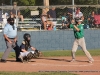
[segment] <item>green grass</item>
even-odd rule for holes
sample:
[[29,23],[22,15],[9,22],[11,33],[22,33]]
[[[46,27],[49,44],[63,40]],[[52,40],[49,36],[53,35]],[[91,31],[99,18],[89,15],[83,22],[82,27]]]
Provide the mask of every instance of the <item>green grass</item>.
[[0,75],[77,75],[79,74],[74,74],[66,72],[40,72],[36,73],[34,72],[30,73],[22,72],[0,72]]
[[[43,57],[55,57],[60,56],[58,57],[65,56],[71,56],[71,50],[54,50],[50,51],[42,51],[42,52]],[[88,50],[92,56],[100,56],[100,50]],[[77,50],[76,55],[77,56],[85,56],[84,52],[81,50]],[[9,58],[14,58],[15,57],[15,53],[13,52],[11,52],[9,56]],[[1,51],[0,56],[1,57],[3,53]]]
[[[71,56],[71,50],[56,50],[52,51],[44,51],[42,52],[44,57],[48,57],[59,56]],[[88,50],[92,56],[100,56],[100,50]],[[77,50],[76,55],[77,56],[84,56],[85,55],[83,51],[81,50]]]

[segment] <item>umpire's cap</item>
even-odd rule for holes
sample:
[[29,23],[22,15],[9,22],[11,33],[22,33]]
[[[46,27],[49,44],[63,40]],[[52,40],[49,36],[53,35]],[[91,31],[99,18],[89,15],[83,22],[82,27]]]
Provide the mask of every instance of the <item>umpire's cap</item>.
[[14,21],[14,18],[8,18],[7,20],[8,22],[13,21]]
[[23,37],[26,41],[27,40],[29,39],[27,38],[32,36],[28,33],[25,33]]

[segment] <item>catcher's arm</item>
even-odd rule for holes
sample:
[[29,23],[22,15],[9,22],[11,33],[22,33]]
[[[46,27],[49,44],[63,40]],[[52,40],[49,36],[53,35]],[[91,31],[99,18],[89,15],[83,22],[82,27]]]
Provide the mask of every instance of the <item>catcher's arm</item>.
[[26,52],[26,50],[25,49],[21,49],[22,52]]
[[31,49],[35,51],[36,49],[37,48],[31,47]]

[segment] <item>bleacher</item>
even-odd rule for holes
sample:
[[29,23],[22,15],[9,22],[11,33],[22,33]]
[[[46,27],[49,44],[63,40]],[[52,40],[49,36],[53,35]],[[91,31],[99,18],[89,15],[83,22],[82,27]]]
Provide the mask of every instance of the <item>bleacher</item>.
[[[18,28],[23,29],[23,28],[27,29],[34,28],[32,29],[37,28],[40,30],[42,29],[41,26],[42,26],[41,22],[41,18],[34,18],[36,19],[29,18],[25,18],[23,22],[21,21],[18,22]],[[50,21],[54,22],[54,25],[58,28],[59,28],[63,25],[60,23],[62,23],[60,18],[57,18],[56,21],[52,21],[52,20]]]
[[[17,25],[18,29],[21,30],[23,29],[28,30],[32,29],[33,30],[42,30],[42,27],[41,18],[24,18],[24,19],[23,23],[22,21],[17,21],[18,22]],[[7,22],[6,20],[8,20],[4,18],[6,17],[2,18],[4,17],[1,17],[5,15],[2,15],[2,11],[0,11],[0,30],[2,30]],[[61,18],[56,18],[54,22],[52,19],[48,19],[51,21],[52,21],[57,28],[61,28],[62,24]],[[39,15],[39,11],[31,11],[31,16],[35,15]],[[14,21],[16,22],[16,20]]]
[[30,18],[28,19],[24,19],[23,23],[22,21],[19,21],[18,24],[18,28],[25,28],[27,29],[32,28],[39,27],[39,30],[41,30],[41,25],[42,24],[38,23]]

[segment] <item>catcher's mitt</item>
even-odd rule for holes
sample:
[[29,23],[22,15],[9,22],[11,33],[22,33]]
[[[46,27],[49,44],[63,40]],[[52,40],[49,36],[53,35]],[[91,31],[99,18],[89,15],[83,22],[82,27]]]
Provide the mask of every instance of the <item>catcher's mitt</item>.
[[34,58],[40,57],[41,56],[41,52],[40,51],[36,49],[34,53]]

